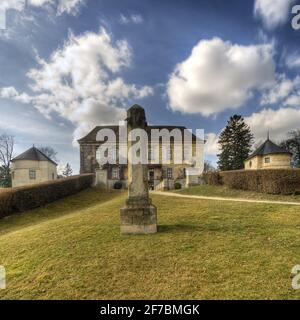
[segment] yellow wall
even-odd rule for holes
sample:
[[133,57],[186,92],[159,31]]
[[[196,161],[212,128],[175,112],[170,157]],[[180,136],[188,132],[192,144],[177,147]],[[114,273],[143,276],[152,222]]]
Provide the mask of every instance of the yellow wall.
[[[54,179],[57,179],[57,170],[56,165],[50,162],[46,161],[19,160],[12,163],[12,187],[17,187],[21,186],[34,184],[43,182],[53,180],[53,173],[54,175]],[[32,181],[29,177],[29,170],[32,169],[36,171],[36,179]]]
[[[257,156],[245,161],[245,170],[269,169],[286,169],[291,167],[291,155],[287,154],[272,154],[268,155],[262,156]],[[265,163],[265,158],[270,158],[270,163]],[[252,163],[251,167],[250,163]]]

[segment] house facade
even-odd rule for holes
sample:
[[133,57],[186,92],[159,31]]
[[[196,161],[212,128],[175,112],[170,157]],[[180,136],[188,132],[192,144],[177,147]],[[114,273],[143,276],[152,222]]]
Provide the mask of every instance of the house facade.
[[34,146],[12,160],[12,166],[11,170],[12,176],[12,187],[18,187],[35,184],[48,181],[57,179],[57,164]]
[[291,168],[291,160],[292,154],[286,149],[279,146],[274,143],[268,138],[265,142],[246,159],[244,163],[245,167],[245,170],[271,169],[286,169]]
[[[174,153],[176,150],[176,144],[171,136],[171,143],[165,145],[161,139],[159,145],[160,154],[159,163],[151,164],[152,156],[151,144],[149,138],[148,151],[148,184],[150,189],[173,189],[175,185],[182,187],[189,185],[198,184],[200,175],[202,174],[204,166],[204,141],[197,141],[202,147],[200,155],[198,151],[198,161],[193,161],[201,164],[196,167],[192,168],[190,163],[176,164],[174,160]],[[116,164],[107,164],[100,167],[97,158],[97,151],[101,144],[96,138],[98,133],[102,129],[112,129],[117,138],[117,145],[120,145],[118,140],[119,134],[119,126],[98,126],[87,135],[78,141],[80,148],[80,173],[94,173],[96,177],[96,185],[111,189],[116,188],[117,184],[123,188],[127,188],[127,165],[120,164],[118,159],[116,159]],[[186,128],[181,126],[148,126],[148,138],[152,129],[157,129],[159,130],[166,129],[171,133],[173,129],[179,129],[183,136]],[[196,158],[196,143],[198,138],[190,132],[191,136],[189,148],[192,150],[192,156]],[[169,164],[162,164],[162,150],[166,150],[167,149]],[[183,142],[181,142],[183,151]]]

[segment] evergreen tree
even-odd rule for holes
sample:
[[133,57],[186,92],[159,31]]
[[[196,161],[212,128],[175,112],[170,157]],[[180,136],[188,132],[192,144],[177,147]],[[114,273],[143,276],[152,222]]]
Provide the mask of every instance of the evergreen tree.
[[219,169],[223,171],[230,170],[236,170],[244,168],[244,162],[248,157],[250,153],[253,142],[253,136],[251,132],[250,128],[244,121],[243,117],[239,115],[235,115],[230,118],[227,124],[226,128],[221,132],[218,143],[219,143],[221,152],[218,155],[218,163]]
[[73,171],[70,164],[68,163],[67,163],[62,173],[63,176],[66,177],[70,177],[72,175]]

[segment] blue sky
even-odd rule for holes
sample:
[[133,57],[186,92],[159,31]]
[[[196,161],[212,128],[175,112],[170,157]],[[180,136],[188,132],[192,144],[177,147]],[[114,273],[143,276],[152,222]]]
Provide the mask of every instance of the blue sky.
[[217,136],[225,125],[229,117],[235,113],[242,114],[251,127],[257,142],[264,140],[269,129],[275,142],[281,140],[289,130],[300,128],[300,50],[299,46],[300,30],[293,30],[291,8],[298,0],[227,0],[194,1],[122,0],[26,0],[3,0],[2,5],[6,9],[6,29],[0,31],[0,133],[14,134],[16,141],[16,154],[33,145],[49,145],[57,149],[61,166],[70,161],[76,173],[79,167],[79,149],[75,141],[96,125],[116,123],[124,117],[125,108],[137,102],[146,108],[148,122],[155,124],[182,125],[194,129],[198,128],[205,129],[207,136],[206,158],[215,163],[217,150]]

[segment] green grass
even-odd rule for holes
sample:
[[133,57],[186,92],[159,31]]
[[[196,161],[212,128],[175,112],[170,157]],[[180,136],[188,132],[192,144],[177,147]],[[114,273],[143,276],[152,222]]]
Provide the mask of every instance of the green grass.
[[173,191],[177,193],[189,195],[208,196],[214,197],[235,198],[240,198],[258,200],[284,201],[291,202],[300,202],[300,195],[276,195],[260,193],[248,191],[238,190],[231,189],[224,186],[200,185],[201,186],[196,186],[184,189]]
[[119,208],[124,205],[126,194],[117,192],[107,193],[94,188],[39,209],[5,219],[0,221],[0,265],[5,265],[7,272],[7,290],[0,290],[0,298],[5,299],[201,299],[300,299],[300,291],[292,291],[290,273],[293,266],[300,263],[300,210],[294,206],[222,202],[153,196],[153,200],[158,208],[159,233],[151,235],[131,236],[121,236],[119,232]]

